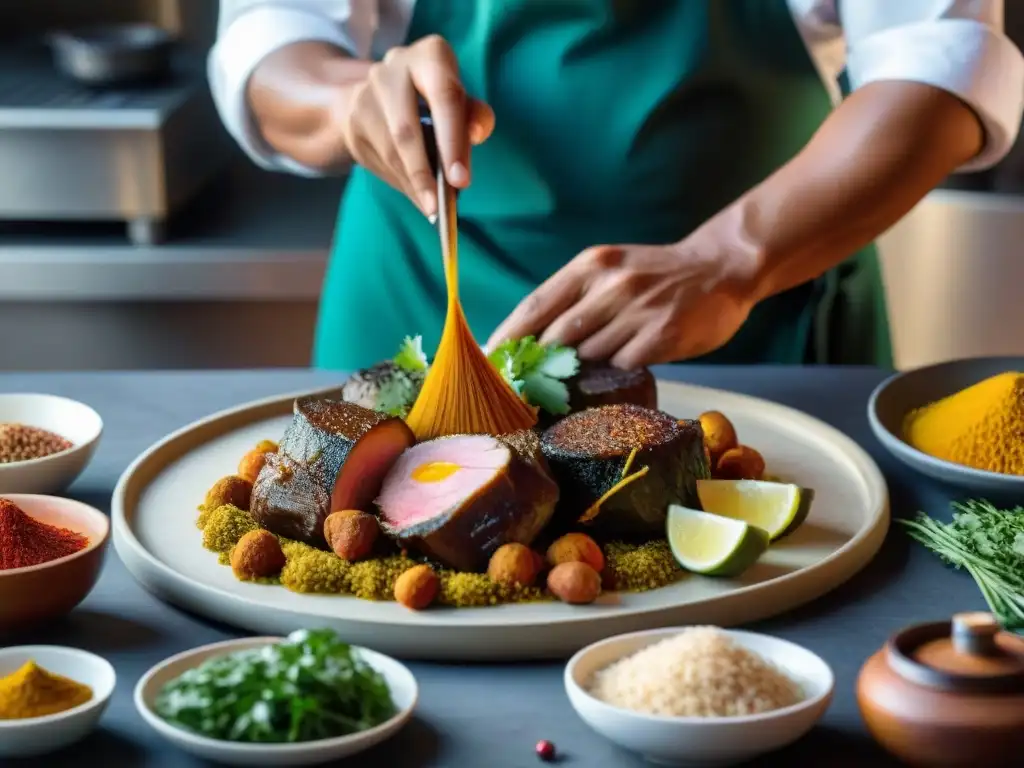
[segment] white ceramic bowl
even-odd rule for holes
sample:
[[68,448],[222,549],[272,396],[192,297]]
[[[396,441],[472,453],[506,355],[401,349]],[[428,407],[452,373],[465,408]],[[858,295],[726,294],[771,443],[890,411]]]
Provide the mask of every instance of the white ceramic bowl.
[[17,720],[0,720],[0,758],[33,757],[53,752],[76,743],[94,730],[106,708],[115,687],[116,674],[109,662],[89,652],[68,647],[39,645],[35,646],[18,646],[0,649],[0,678],[9,675],[31,660],[46,671],[67,677],[92,688],[93,696],[90,700],[70,710],[48,716]]
[[202,646],[171,657],[149,670],[138,682],[134,696],[136,706],[145,721],[161,735],[180,748],[196,756],[229,765],[246,766],[299,766],[326,763],[359,753],[382,742],[397,733],[411,718],[418,699],[418,686],[412,673],[402,664],[391,658],[364,648],[356,649],[368,663],[385,677],[398,712],[394,717],[377,727],[352,735],[297,744],[254,744],[225,741],[200,736],[166,722],[156,714],[153,708],[158,693],[165,684],[211,657],[279,642],[284,638],[274,637],[257,637],[229,641]]
[[44,394],[0,394],[0,423],[18,423],[55,432],[73,443],[72,447],[64,451],[42,458],[0,465],[0,495],[11,493],[36,494],[58,494],[67,488],[81,473],[92,458],[102,433],[103,425],[99,414],[87,405],[62,397]]
[[744,631],[724,630],[733,640],[777,665],[803,687],[806,698],[796,705],[758,715],[716,718],[663,717],[637,713],[609,705],[590,695],[585,688],[597,671],[651,644],[679,634],[684,628],[668,628],[611,637],[581,650],[569,661],[565,673],[565,685],[571,704],[583,720],[598,733],[627,750],[638,753],[653,763],[678,766],[719,766],[734,765],[786,746],[806,734],[825,712],[832,699],[834,676],[829,666],[817,655],[795,644],[769,636]]

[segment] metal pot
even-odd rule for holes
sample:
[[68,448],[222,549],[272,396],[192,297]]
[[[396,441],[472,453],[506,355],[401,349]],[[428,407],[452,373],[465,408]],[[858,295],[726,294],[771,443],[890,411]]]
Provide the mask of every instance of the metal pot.
[[64,74],[84,84],[97,87],[136,84],[160,79],[169,75],[174,39],[171,34],[158,26],[147,24],[121,24],[94,27],[76,31],[52,33],[49,39],[56,67]]

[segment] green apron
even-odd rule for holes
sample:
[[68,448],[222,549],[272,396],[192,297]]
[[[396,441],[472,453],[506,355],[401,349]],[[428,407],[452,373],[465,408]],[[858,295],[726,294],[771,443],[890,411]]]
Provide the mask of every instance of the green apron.
[[[453,45],[468,92],[490,104],[496,113],[496,132],[472,154],[473,185],[460,196],[460,283],[465,312],[481,344],[521,299],[583,249],[596,244],[676,242],[789,159],[806,143],[832,107],[783,0],[418,0],[407,39],[438,33]],[[316,367],[352,370],[392,356],[405,335],[421,334],[428,354],[437,346],[444,320],[446,294],[437,232],[404,196],[359,167],[348,182],[323,291],[314,358]],[[717,363],[889,363],[888,331],[876,257],[870,248],[823,278],[761,302],[729,345],[699,360]]]

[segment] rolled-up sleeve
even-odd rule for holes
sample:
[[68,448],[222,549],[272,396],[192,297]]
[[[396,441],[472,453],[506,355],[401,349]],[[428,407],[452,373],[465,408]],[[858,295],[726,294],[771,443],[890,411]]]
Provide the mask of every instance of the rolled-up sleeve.
[[317,175],[314,171],[275,151],[264,141],[251,116],[246,97],[247,84],[254,70],[265,57],[284,46],[303,41],[320,41],[337,46],[360,58],[368,56],[376,21],[376,0],[279,0],[272,2],[257,0],[221,0],[217,39],[208,57],[208,76],[215,104],[227,130],[248,155],[261,167],[306,175]]
[[[957,96],[974,111],[985,130],[985,144],[981,152],[959,171],[973,171],[990,167],[1005,156],[1017,138],[1024,109],[1024,55],[1003,32],[1003,0],[811,0],[790,0],[813,57],[816,48],[829,54],[817,60],[844,64],[850,87],[856,89],[873,82],[898,80],[925,83]],[[830,48],[829,29],[845,41],[845,57],[835,57],[835,48]]]

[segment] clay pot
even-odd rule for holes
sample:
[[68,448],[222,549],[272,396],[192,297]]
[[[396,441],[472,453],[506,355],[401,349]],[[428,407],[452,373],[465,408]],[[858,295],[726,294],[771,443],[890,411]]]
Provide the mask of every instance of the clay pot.
[[955,615],[951,621],[913,626],[898,633],[863,665],[857,684],[857,699],[863,718],[874,738],[887,750],[908,764],[925,767],[1020,765],[1024,751],[1024,639],[1001,630],[994,617],[984,612]]

